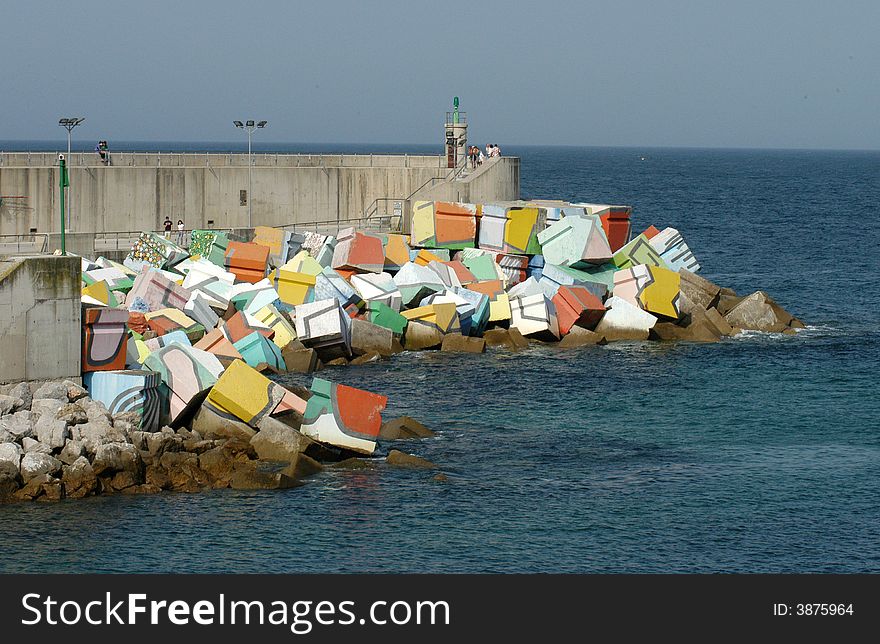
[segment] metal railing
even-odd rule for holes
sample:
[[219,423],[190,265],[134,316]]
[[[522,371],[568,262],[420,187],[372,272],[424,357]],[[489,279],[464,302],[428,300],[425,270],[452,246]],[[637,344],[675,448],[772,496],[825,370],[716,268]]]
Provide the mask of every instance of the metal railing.
[[48,253],[49,243],[49,233],[29,233],[27,234],[4,234],[0,235],[0,256],[7,255],[38,254]]
[[276,226],[276,228],[297,232],[312,232],[329,235],[337,235],[340,230],[351,227],[361,230],[379,232],[399,232],[399,227],[395,228],[390,217],[354,218],[308,222],[297,222]]
[[[95,252],[99,252],[129,250],[143,232],[151,232],[157,235],[165,237],[167,233],[163,230],[156,231],[105,231],[94,233],[95,245]],[[182,231],[175,229],[168,233],[166,238],[185,249],[189,249],[192,229],[186,229]],[[229,234],[242,229],[226,228],[211,228],[210,230]]]

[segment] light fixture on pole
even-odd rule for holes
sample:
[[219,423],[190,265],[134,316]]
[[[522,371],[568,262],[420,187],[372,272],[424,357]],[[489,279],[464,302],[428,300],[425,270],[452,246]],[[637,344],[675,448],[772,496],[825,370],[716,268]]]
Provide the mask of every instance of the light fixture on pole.
[[248,212],[248,227],[252,229],[252,150],[252,135],[255,130],[264,128],[267,124],[266,120],[256,121],[252,120],[248,120],[244,122],[234,119],[233,123],[235,127],[246,130],[248,135],[248,190],[247,194]]
[[[73,129],[84,121],[84,117],[76,117],[72,118],[61,118],[59,121],[59,126],[64,127],[67,131],[67,156],[66,163],[70,164],[71,146],[71,133]],[[68,186],[67,201],[66,226],[70,225],[71,218],[70,213],[70,203],[71,201]]]

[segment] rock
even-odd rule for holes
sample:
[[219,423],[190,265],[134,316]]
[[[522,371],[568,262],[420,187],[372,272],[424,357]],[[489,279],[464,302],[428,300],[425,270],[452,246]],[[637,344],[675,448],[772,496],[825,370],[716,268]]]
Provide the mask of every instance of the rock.
[[429,438],[435,436],[435,433],[423,424],[407,415],[386,421],[382,424],[378,438],[381,440],[393,440],[414,439]]
[[284,360],[286,368],[289,372],[304,373],[311,373],[319,369],[321,365],[317,352],[313,349],[309,348],[291,348],[289,345],[282,350],[282,357]]
[[53,449],[61,449],[70,436],[70,432],[65,421],[56,419],[50,416],[42,415],[35,424],[34,429],[37,440]]
[[510,329],[497,328],[488,330],[482,335],[487,347],[493,347],[502,346],[511,349],[524,348],[528,346],[528,342],[517,329]]
[[18,471],[23,453],[22,447],[13,442],[4,442],[0,444],[0,462],[9,462],[14,464]]
[[793,319],[792,315],[780,307],[775,301],[762,291],[758,291],[745,298],[729,311],[724,317],[731,326],[751,330],[769,332],[782,332]]
[[261,460],[281,461],[294,462],[300,453],[304,452],[312,441],[294,429],[273,418],[266,416],[260,422],[258,426],[260,431],[251,438],[250,443]]
[[148,451],[147,439],[147,435],[153,432],[145,432],[138,430],[134,430],[128,433],[130,442],[140,451]]
[[55,479],[51,475],[43,473],[35,476],[24,482],[24,486],[13,495],[13,498],[23,501],[36,499],[44,494],[44,485],[51,485]]
[[4,432],[8,434],[15,440],[20,442],[24,437],[33,437],[33,425],[30,411],[21,411],[0,418],[0,432]]
[[23,400],[7,395],[0,394],[0,416],[11,414],[15,408],[20,408],[23,404]]
[[124,471],[133,473],[139,481],[143,481],[144,465],[139,452],[132,444],[114,442],[105,444],[99,446],[92,462],[92,468],[97,476]]
[[161,432],[148,433],[145,437],[149,454],[155,457],[159,457],[168,452],[180,452],[183,448],[183,439],[177,435]]
[[121,424],[119,423],[130,425],[135,431],[140,427],[142,420],[142,414],[136,411],[127,411],[125,412],[121,412],[112,415],[112,423],[115,428]]
[[22,483],[19,466],[9,461],[0,460],[0,500],[4,500],[10,498],[18,490]]
[[486,342],[484,338],[465,336],[456,333],[444,335],[440,351],[451,352],[481,353],[485,352]]
[[579,326],[573,326],[569,332],[557,345],[561,348],[573,348],[588,345],[592,345],[607,344],[603,336],[599,334]]
[[61,480],[56,478],[52,478],[42,483],[40,500],[53,501],[59,501],[65,498],[65,488]]
[[724,316],[744,299],[744,298],[738,296],[725,293],[723,288],[719,297],[718,302],[715,308],[719,311],[720,314]]
[[85,388],[70,380],[65,380],[61,383],[67,387],[67,398],[69,402],[75,402],[88,396],[88,392]]
[[675,324],[667,322],[657,322],[650,331],[650,338],[654,340],[668,341],[672,340],[698,342],[714,342],[719,340],[721,336],[717,332],[714,327],[709,326],[705,321],[698,321],[686,327],[679,326]]
[[216,413],[203,404],[195,414],[192,424],[193,430],[198,432],[204,439],[213,440],[223,440],[236,438],[248,442],[257,432],[246,424],[240,421],[226,418]]
[[326,366],[344,366],[348,365],[349,361],[344,357],[340,356],[340,357],[335,358],[326,362]]
[[422,469],[433,469],[438,467],[435,463],[423,458],[396,450],[390,450],[386,458],[386,463],[391,466],[403,468]]
[[[678,271],[680,276],[680,290],[681,296],[687,300],[692,306],[699,307],[705,310],[706,309],[716,306],[721,290],[719,286],[704,278],[686,269],[683,268]],[[683,313],[689,313],[685,306],[679,305]]]
[[352,319],[351,324],[351,347],[354,354],[359,355],[374,353],[384,356],[389,356],[393,354],[393,345],[394,335],[392,330],[372,323],[362,319]]
[[520,331],[516,328],[508,328],[508,334],[515,348],[520,349],[524,348],[528,348],[529,344],[529,340],[522,335]]
[[98,488],[98,481],[90,462],[83,456],[78,456],[64,471],[62,477],[66,492],[67,497],[72,498],[81,498],[95,494]]
[[282,472],[284,474],[295,480],[299,480],[313,475],[323,470],[323,466],[317,461],[302,453],[297,455],[296,459],[289,464]]
[[200,440],[191,439],[187,440],[184,440],[182,447],[184,451],[195,454],[200,454],[216,447],[216,441],[212,440]]
[[727,337],[735,335],[735,331],[722,315],[714,308],[710,308],[699,314],[696,314],[705,317],[707,323],[711,325],[721,336]]
[[40,417],[44,415],[54,419],[61,407],[66,403],[61,401],[60,399],[48,398],[37,398],[35,397],[32,402],[31,408],[32,418],[35,422]]
[[75,429],[71,431],[71,438],[80,441],[83,445],[85,452],[90,455],[96,454],[100,446],[114,441],[112,439],[110,435],[112,428],[108,425],[97,422],[89,422],[82,425],[78,425]]
[[376,467],[374,463],[361,458],[353,457],[344,459],[333,464],[333,469],[346,469],[350,470],[373,469]]
[[84,399],[78,403],[86,411],[87,417],[89,422],[96,422],[113,426],[112,425],[112,416],[104,404],[99,401],[88,399]]
[[49,455],[31,452],[24,455],[20,464],[20,471],[22,479],[26,483],[35,477],[45,474],[54,475],[59,472],[62,466],[61,462]]
[[53,451],[51,447],[35,439],[27,437],[22,440],[22,446],[24,453],[42,453],[51,455]]
[[66,442],[57,457],[61,462],[70,465],[85,455],[85,449],[82,441],[74,440],[71,439]]
[[215,484],[219,481],[228,484],[233,472],[235,463],[240,460],[244,461],[248,460],[246,456],[243,457],[225,449],[225,446],[219,446],[204,452],[198,456],[198,464],[200,469],[208,474],[212,478],[213,487],[220,487]]
[[210,487],[211,480],[207,473],[199,467],[199,455],[183,452],[165,452],[159,460],[159,465],[167,472],[170,488],[177,491],[194,492]]
[[88,417],[85,410],[77,403],[69,403],[62,406],[55,415],[55,418],[62,421],[68,425],[76,425],[88,422]]
[[20,382],[10,389],[8,393],[11,397],[22,400],[22,404],[17,409],[30,409],[33,400],[33,396],[29,386],[26,382]]
[[432,477],[432,480],[438,482],[446,482],[448,481],[448,477],[444,474],[442,473],[438,473]]
[[370,352],[359,356],[353,359],[349,364],[353,366],[357,366],[370,363],[377,362],[383,357],[379,354],[374,352]]
[[296,480],[279,470],[279,463],[267,463],[255,461],[249,461],[245,463],[237,463],[230,481],[230,486],[237,490],[253,490],[286,489],[298,485]]
[[66,403],[69,401],[68,396],[68,387],[62,382],[46,382],[37,388],[33,394],[33,399],[55,399]]
[[110,481],[110,486],[116,491],[121,491],[138,485],[141,483],[132,472],[125,471],[115,473]]

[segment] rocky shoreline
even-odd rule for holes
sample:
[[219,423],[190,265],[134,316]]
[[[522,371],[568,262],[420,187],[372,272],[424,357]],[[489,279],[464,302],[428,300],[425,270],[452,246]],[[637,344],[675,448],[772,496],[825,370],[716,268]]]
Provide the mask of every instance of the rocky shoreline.
[[[0,392],[0,448],[0,502],[54,501],[112,494],[147,494],[165,491],[196,492],[213,489],[260,490],[293,488],[325,467],[362,469],[380,461],[312,441],[285,422],[296,422],[296,418],[263,418],[258,432],[243,423],[196,414],[191,426],[175,430],[167,426],[156,432],[139,431],[140,417],[134,411],[111,415],[103,404],[90,398],[83,387],[69,380],[60,382],[22,383],[0,387]],[[433,432],[415,420],[404,417],[385,422],[379,435],[384,441],[430,437]],[[383,466],[435,470],[436,464],[392,448],[384,459]],[[445,475],[435,474],[435,480],[445,480]]]

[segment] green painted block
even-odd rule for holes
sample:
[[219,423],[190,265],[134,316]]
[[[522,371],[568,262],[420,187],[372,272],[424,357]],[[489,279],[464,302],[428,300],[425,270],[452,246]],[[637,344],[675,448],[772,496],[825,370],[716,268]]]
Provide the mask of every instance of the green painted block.
[[644,234],[640,234],[620,249],[613,255],[612,260],[617,267],[621,269],[631,268],[632,266],[642,264],[656,266],[663,268],[669,268],[665,262],[649,243],[648,239]]
[[479,281],[490,280],[495,280],[499,279],[495,263],[491,256],[485,255],[481,255],[476,257],[466,259],[462,262]]
[[371,301],[368,304],[367,314],[368,320],[372,323],[390,330],[397,335],[403,335],[409,320],[383,302]]

